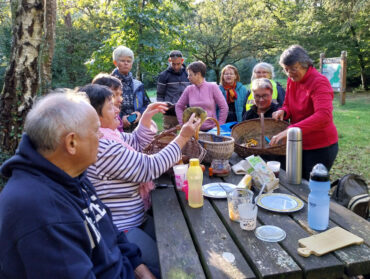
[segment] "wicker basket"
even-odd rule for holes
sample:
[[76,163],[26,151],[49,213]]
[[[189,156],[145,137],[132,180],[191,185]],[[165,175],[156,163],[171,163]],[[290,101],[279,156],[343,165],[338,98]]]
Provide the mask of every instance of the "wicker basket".
[[[172,128],[168,130],[163,131],[158,135],[156,135],[150,144],[143,149],[143,152],[147,154],[153,154],[157,153],[173,140],[177,135],[176,131],[181,129],[181,125],[176,125],[178,126]],[[195,138],[191,138],[181,150],[182,154],[182,160],[184,164],[187,164],[191,158],[198,158],[201,163],[206,155],[206,151],[199,143]]]
[[[252,155],[285,155],[286,151],[286,142],[273,146],[269,146],[265,139],[265,135],[269,138],[279,133],[287,128],[289,124],[284,121],[277,121],[271,118],[265,118],[261,117],[260,119],[253,119],[244,121],[236,125],[232,129],[231,135],[235,140],[235,151],[238,155],[242,157],[246,157]],[[246,147],[241,145],[250,139],[256,139],[258,142],[258,146],[254,147]]]
[[204,163],[211,163],[213,159],[229,160],[229,159],[234,151],[234,138],[227,136],[220,136],[220,127],[218,121],[213,118],[209,117],[205,119],[211,119],[216,123],[217,129],[217,135],[215,135],[203,132],[199,132],[198,136],[199,138],[199,143],[208,151],[204,159]]
[[166,130],[167,130],[174,127],[178,125],[179,123],[176,116],[174,115],[168,115],[164,114],[163,117],[163,129]]

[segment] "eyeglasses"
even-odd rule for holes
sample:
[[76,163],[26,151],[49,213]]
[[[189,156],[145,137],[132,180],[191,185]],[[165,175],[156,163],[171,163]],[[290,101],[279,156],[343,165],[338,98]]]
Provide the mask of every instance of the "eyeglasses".
[[224,76],[235,76],[235,74],[233,73],[225,73]]
[[271,95],[265,94],[263,95],[254,95],[254,99],[258,100],[262,99],[266,99],[265,100],[269,98]]
[[270,72],[266,71],[255,71],[256,74],[272,74]]
[[284,66],[283,69],[286,74],[293,73],[297,73],[299,71],[300,67],[300,65],[296,65],[298,66]]

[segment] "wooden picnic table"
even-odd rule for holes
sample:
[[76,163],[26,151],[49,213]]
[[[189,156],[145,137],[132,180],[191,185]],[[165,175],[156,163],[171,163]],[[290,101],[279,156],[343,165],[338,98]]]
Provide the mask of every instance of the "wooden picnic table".
[[[306,258],[299,255],[297,251],[299,239],[310,236],[315,232],[309,229],[307,222],[307,200],[309,192],[308,183],[304,179],[300,185],[293,185],[286,182],[285,172],[281,169],[279,189],[273,192],[293,194],[305,202],[304,208],[298,212],[290,213],[276,213],[259,208],[258,213],[257,227],[261,225],[275,225],[286,231],[286,237],[283,241],[274,243],[259,240],[252,231],[241,230],[239,224],[229,219],[226,199],[211,199],[205,198],[203,207],[195,209],[188,206],[184,193],[176,190],[173,178],[168,175],[164,175],[158,179],[158,183],[166,184],[170,187],[156,189],[152,194],[153,214],[161,267],[162,278],[336,278],[342,278],[348,276],[370,274],[370,223],[347,209],[333,202],[330,203],[330,217],[329,228],[339,226],[359,236],[364,239],[364,244],[346,247],[319,257],[312,255]],[[234,174],[231,170],[230,175],[224,178],[209,177],[207,170],[204,174],[203,184],[220,181],[237,184],[243,176]],[[238,163],[241,159],[235,152],[230,160],[231,164]],[[224,253],[232,253],[236,259],[230,263]]]

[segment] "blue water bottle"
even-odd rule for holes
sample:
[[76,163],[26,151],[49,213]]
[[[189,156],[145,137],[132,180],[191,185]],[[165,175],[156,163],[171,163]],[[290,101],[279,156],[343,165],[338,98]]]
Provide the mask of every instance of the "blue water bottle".
[[329,174],[326,168],[323,164],[318,164],[313,167],[311,174],[310,173],[309,187],[311,191],[308,197],[308,223],[310,228],[321,231],[327,229],[329,221],[329,205],[330,201],[329,194],[330,187]]

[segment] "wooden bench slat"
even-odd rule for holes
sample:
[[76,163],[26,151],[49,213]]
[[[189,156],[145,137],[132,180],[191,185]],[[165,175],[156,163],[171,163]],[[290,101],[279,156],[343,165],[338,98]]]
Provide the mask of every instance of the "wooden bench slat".
[[[370,248],[365,244],[360,245],[355,245],[345,248],[339,250],[333,251],[333,254],[344,263],[345,267],[345,271],[347,275],[368,274],[370,273]],[[307,203],[302,210],[292,214],[292,218],[299,224],[305,228],[309,229],[307,221]],[[278,190],[283,193],[292,194],[283,186]],[[329,229],[337,226],[338,225],[330,220],[329,223]]]
[[189,231],[179,204],[177,198],[174,188],[169,188],[165,189],[158,189],[152,192],[153,214],[155,222],[155,229],[159,254],[162,278],[164,279],[181,278],[206,278],[195,248]]
[[[233,238],[235,239],[238,246],[243,252],[251,266],[254,266],[254,268],[259,275],[263,277],[274,278],[281,278],[281,273],[285,273],[286,278],[302,278],[302,272],[299,266],[295,262],[278,243],[272,243],[261,241],[255,236],[254,231],[246,231],[241,229],[239,223],[230,220],[228,213],[227,202],[226,200],[213,200],[212,202],[222,216],[226,225],[227,225]],[[258,221],[257,227],[261,225]]]
[[[351,232],[364,239],[364,242],[370,247],[370,222],[359,216],[351,211],[340,205],[332,201],[330,203],[330,209],[329,218],[335,223],[347,230]],[[285,182],[286,173],[282,169],[279,174],[282,176],[281,183],[283,186],[303,200],[307,202],[309,192],[310,192],[307,181],[305,181],[300,185],[293,185]]]
[[[204,200],[204,207],[196,209],[189,207],[185,199],[184,195],[180,193],[181,198],[180,200],[183,204],[188,219],[191,220],[191,229],[198,247],[198,251],[201,253],[201,257],[208,268],[206,272],[207,277],[214,278],[256,278],[252,270],[244,258],[236,245],[227,231],[211,205],[207,199]],[[226,260],[223,256],[224,252],[230,253],[234,255],[235,261],[231,263]]]
[[344,273],[344,264],[331,254],[327,254],[320,257],[312,256],[305,258],[299,255],[297,251],[299,239],[310,236],[304,229],[286,214],[275,213],[259,208],[258,217],[260,221],[266,225],[274,225],[280,227],[287,233],[287,237],[282,241],[280,243],[283,248],[289,253],[304,271],[306,278],[338,278]]

